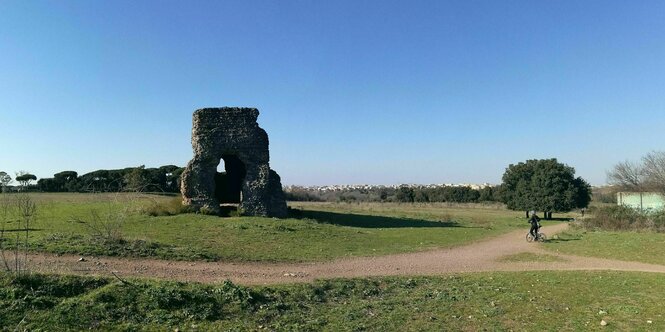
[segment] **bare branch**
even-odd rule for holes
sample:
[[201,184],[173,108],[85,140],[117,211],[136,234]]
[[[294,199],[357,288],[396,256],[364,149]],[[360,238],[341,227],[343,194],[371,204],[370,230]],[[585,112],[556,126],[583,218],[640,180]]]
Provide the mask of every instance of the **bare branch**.
[[134,284],[122,278],[116,274],[116,271],[111,271],[111,274],[122,283],[129,286],[136,287]]
[[628,161],[617,163],[612,170],[607,173],[607,178],[609,184],[618,186],[625,190],[642,191],[645,185],[645,173],[642,165],[632,163]]
[[661,151],[652,151],[642,158],[643,168],[646,179],[646,185],[652,190],[660,191],[665,192],[665,152]]

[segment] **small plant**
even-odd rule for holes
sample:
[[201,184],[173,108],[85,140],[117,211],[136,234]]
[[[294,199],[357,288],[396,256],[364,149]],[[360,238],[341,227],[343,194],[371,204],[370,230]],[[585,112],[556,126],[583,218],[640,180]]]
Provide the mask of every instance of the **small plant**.
[[123,212],[115,213],[111,211],[104,213],[100,212],[97,210],[91,210],[89,216],[85,217],[74,217],[70,221],[78,223],[84,226],[90,236],[95,240],[99,240],[105,243],[117,243],[123,240],[121,227],[126,217]]
[[5,237],[5,233],[7,229],[7,224],[9,223],[10,213],[13,212],[10,205],[10,202],[7,195],[5,194],[0,196],[0,257],[2,261],[4,267],[7,271],[11,271],[10,267],[10,263],[5,254],[5,243],[9,240]]
[[243,212],[241,208],[238,208],[230,210],[228,216],[231,217],[241,217],[243,214]]
[[212,209],[206,206],[204,206],[200,208],[199,211],[200,214],[209,215],[217,215],[218,213]]
[[[29,240],[31,228],[31,224],[34,220],[37,209],[37,205],[28,194],[20,194],[15,196],[13,203],[5,194],[0,200],[0,258],[5,269],[10,272],[20,275],[27,272],[27,253],[29,246]],[[11,240],[4,235],[10,231],[15,234],[13,243],[9,243]],[[7,228],[10,223],[14,223],[17,227],[11,230]],[[5,252],[7,247],[13,254],[8,258]],[[5,245],[6,241],[9,245]]]
[[123,225],[131,212],[132,206],[131,202],[122,202],[122,209],[119,210],[113,206],[120,203],[116,200],[109,201],[107,208],[102,211],[94,209],[89,212],[89,215],[83,217],[79,216],[72,217],[69,221],[81,224],[87,231],[92,240],[107,245],[111,245],[125,242],[123,237],[122,230]]

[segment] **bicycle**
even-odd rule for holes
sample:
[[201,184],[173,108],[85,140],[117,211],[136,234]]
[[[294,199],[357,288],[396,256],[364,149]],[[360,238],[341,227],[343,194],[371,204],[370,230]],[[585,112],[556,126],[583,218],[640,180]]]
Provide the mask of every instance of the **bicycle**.
[[534,240],[540,242],[545,242],[546,240],[546,236],[544,233],[538,232],[536,238],[534,238],[530,231],[526,235],[526,241],[529,242],[533,242]]

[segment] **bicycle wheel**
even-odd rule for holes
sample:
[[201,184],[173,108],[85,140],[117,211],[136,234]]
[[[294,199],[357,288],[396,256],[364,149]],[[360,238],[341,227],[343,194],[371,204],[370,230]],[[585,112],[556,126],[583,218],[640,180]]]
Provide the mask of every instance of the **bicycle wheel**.
[[545,242],[546,240],[546,235],[543,233],[538,233],[538,241],[541,242]]
[[526,241],[528,242],[532,242],[534,240],[533,236],[529,233],[527,233],[526,236]]

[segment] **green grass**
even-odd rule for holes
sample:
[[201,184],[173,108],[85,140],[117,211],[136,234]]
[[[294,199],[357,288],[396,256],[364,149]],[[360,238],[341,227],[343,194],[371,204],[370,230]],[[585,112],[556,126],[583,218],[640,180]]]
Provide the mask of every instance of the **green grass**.
[[546,254],[538,254],[526,252],[505,256],[499,259],[499,261],[504,262],[564,262],[567,261],[557,256]]
[[545,244],[545,248],[567,254],[640,262],[665,265],[665,233],[657,233],[659,220],[648,220],[658,215],[643,215],[636,211],[619,207],[614,204],[593,203],[588,215],[572,224],[568,230],[558,235],[558,239],[551,238]]
[[[317,261],[349,256],[369,256],[416,251],[460,245],[513,230],[528,228],[522,212],[510,211],[494,206],[473,205],[417,204],[357,204],[293,203],[296,209],[295,218],[281,219],[250,217],[235,217],[223,218],[198,214],[183,214],[153,217],[140,212],[157,203],[173,199],[169,197],[125,194],[31,194],[38,206],[37,219],[32,225],[30,244],[33,250],[88,255],[105,255],[187,260],[262,261]],[[91,211],[97,211],[102,220],[111,215],[112,223],[117,223],[122,237],[109,239],[92,238],[90,227],[71,220],[88,221],[93,220]]]
[[618,231],[588,231],[578,228],[572,228],[565,232],[560,234],[558,240],[550,240],[544,244],[545,248],[562,253],[584,256],[588,256],[612,259],[658,264],[665,265],[665,234],[652,232]]
[[[129,280],[130,285],[111,279],[33,275],[18,278],[0,273],[0,330],[163,330],[298,331],[449,331],[514,330],[525,331],[652,330],[665,330],[665,319],[661,302],[665,295],[665,278],[658,274],[618,272],[508,272],[408,278],[402,277],[318,281],[314,283],[265,287],[241,287],[228,282],[215,285],[188,284],[139,280]],[[601,319],[609,324],[604,327],[600,326]]]

